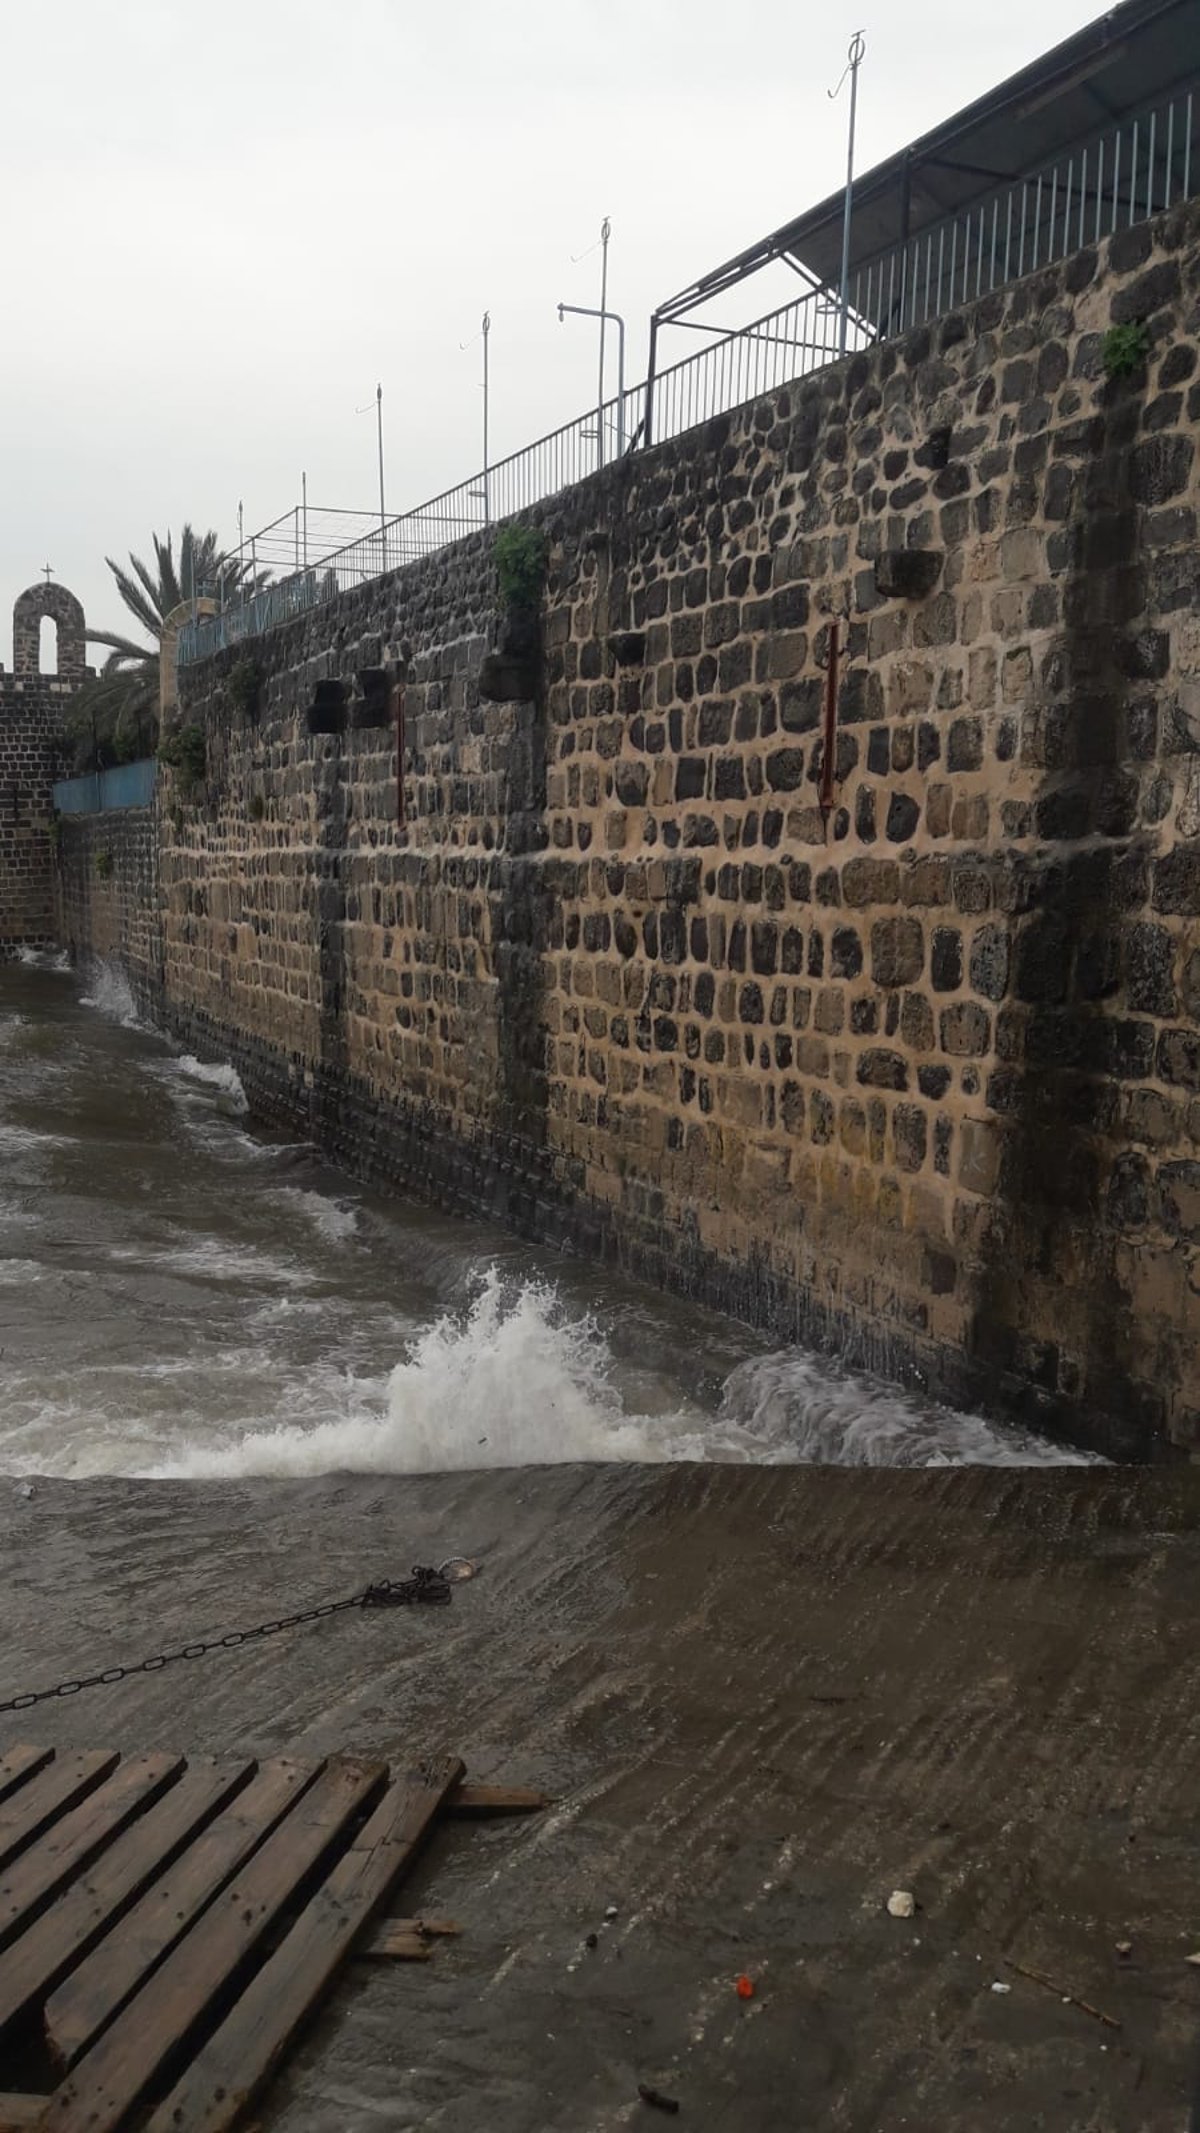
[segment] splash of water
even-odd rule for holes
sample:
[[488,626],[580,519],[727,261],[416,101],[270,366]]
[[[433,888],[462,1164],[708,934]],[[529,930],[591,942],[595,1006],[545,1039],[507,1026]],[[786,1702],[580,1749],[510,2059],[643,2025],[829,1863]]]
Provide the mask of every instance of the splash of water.
[[491,1269],[463,1315],[444,1314],[422,1332],[386,1382],[346,1380],[343,1412],[334,1419],[250,1431],[230,1445],[192,1445],[144,1472],[150,1478],[291,1477],[339,1472],[418,1473],[563,1463],[691,1461],[768,1464],[816,1463],[910,1466],[970,1463],[1008,1465],[1072,1463],[1078,1456],[1026,1435],[909,1400],[902,1394],[835,1370],[797,1349],[744,1364],[731,1375],[718,1417],[682,1412],[656,1416],[627,1414],[616,1389],[612,1353],[591,1316],[569,1317],[551,1285],[529,1281],[513,1293]]
[[90,967],[88,975],[89,990],[81,995],[81,1002],[128,1030],[142,1027],[128,979],[118,963],[103,959]]
[[247,1111],[248,1105],[243,1086],[236,1070],[230,1062],[206,1063],[186,1054],[170,1060],[169,1067],[184,1077],[214,1090],[228,1101],[233,1110],[239,1113]]
[[62,973],[69,969],[69,958],[66,950],[37,950],[22,944],[17,951],[17,959],[25,966],[42,970]]
[[1093,1456],[1057,1445],[1017,1425],[997,1425],[978,1415],[961,1413],[849,1371],[798,1347],[752,1360],[734,1370],[724,1385],[718,1428],[732,1428],[767,1458],[778,1445],[789,1446],[786,1456],[800,1463],[848,1466],[925,1467],[962,1464],[1053,1465],[1092,1463]]
[[319,1236],[328,1242],[335,1243],[345,1242],[356,1234],[358,1223],[357,1211],[351,1206],[320,1193],[297,1187],[280,1187],[271,1192],[270,1199],[286,1213],[297,1213],[313,1226]]

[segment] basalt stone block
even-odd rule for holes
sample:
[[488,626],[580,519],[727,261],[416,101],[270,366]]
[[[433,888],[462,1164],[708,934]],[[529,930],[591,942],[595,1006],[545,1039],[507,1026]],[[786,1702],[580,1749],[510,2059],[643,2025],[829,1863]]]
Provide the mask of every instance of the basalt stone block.
[[856,931],[849,927],[838,927],[833,933],[831,945],[831,975],[842,978],[853,978],[859,975],[863,966],[863,951],[861,941]]
[[1130,928],[1127,945],[1127,998],[1130,1008],[1169,1017],[1178,1011],[1173,977],[1174,941],[1167,929],[1146,923]]
[[891,843],[904,843],[913,836],[920,819],[920,810],[918,802],[908,794],[894,793],[890,799],[884,834]]
[[904,995],[899,1026],[902,1039],[910,1051],[924,1052],[932,1049],[934,1042],[934,1027],[933,1014],[928,1002],[920,993],[909,992]]
[[871,976],[876,985],[889,989],[911,984],[920,976],[924,966],[924,929],[918,920],[909,918],[887,918],[876,921],[871,930]]
[[1200,1089],[1200,1032],[1183,1028],[1163,1030],[1158,1038],[1156,1061],[1158,1075],[1162,1080],[1191,1089]]
[[988,1000],[998,1002],[1004,997],[1008,987],[1011,952],[1008,932],[1000,926],[990,925],[980,929],[971,946],[969,971],[971,988]]
[[1172,259],[1158,261],[1126,286],[1115,291],[1111,302],[1110,315],[1113,324],[1118,325],[1146,319],[1163,306],[1176,300],[1180,293],[1180,275],[1178,263]]
[[1200,915],[1200,843],[1179,846],[1154,864],[1153,906],[1162,913],[1190,916]]
[[805,758],[802,749],[781,749],[768,755],[765,764],[767,782],[773,791],[790,791],[798,789],[803,783]]
[[905,1092],[909,1084],[909,1071],[907,1063],[901,1054],[886,1048],[872,1048],[863,1053],[858,1062],[856,1079],[860,1085]]
[[982,766],[983,752],[982,720],[976,716],[965,716],[954,720],[951,725],[948,743],[947,762],[949,770],[958,772],[977,770]]
[[1166,434],[1152,437],[1135,447],[1129,457],[1129,493],[1135,501],[1150,505],[1161,505],[1187,488],[1195,452],[1195,441],[1187,435]]
[[536,694],[537,676],[536,661],[528,657],[495,651],[486,655],[479,670],[478,687],[480,697],[486,702],[509,703],[529,702]]
[[649,786],[649,768],[645,763],[624,761],[616,764],[614,775],[616,796],[624,807],[639,807],[646,803]]
[[991,1041],[991,1018],[988,1012],[973,1002],[961,1002],[943,1010],[940,1019],[940,1038],[942,1050],[953,1056],[966,1057],[981,1057],[987,1054]]
[[874,567],[874,588],[882,597],[906,600],[923,600],[931,593],[941,573],[944,563],[944,552],[932,549],[893,547],[885,549],[877,558]]
[[858,908],[893,904],[898,900],[900,876],[898,863],[891,860],[857,857],[847,862],[842,873],[842,896],[846,905]]
[[941,992],[955,991],[961,986],[963,971],[963,952],[961,935],[956,929],[939,927],[934,932],[932,942],[931,977],[934,990]]
[[330,735],[341,734],[346,730],[347,716],[347,692],[345,683],[339,679],[326,679],[317,681],[312,703],[306,715],[307,731],[313,735]]
[[[617,667],[634,667],[644,664],[646,653],[646,632],[630,630],[612,633],[608,639],[608,649]],[[699,651],[699,632],[696,631],[696,642],[688,644],[687,649],[692,652]],[[671,642],[674,649],[674,635]]]
[[868,786],[863,785],[858,790],[855,800],[855,834],[861,843],[869,843],[874,842],[877,832],[875,792]]
[[1200,1164],[1192,1160],[1181,1160],[1163,1164],[1158,1173],[1159,1213],[1163,1228],[1171,1235],[1192,1244],[1200,1243]]

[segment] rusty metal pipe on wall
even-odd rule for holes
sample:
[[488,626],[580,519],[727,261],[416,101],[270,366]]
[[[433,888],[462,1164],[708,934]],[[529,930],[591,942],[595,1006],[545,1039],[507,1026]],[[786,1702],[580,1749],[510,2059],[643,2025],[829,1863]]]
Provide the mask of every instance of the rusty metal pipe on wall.
[[405,766],[404,761],[406,741],[406,686],[401,681],[396,689],[397,813],[397,826],[403,830],[406,826]]
[[826,822],[833,806],[836,750],[836,732],[839,648],[839,624],[836,616],[829,623],[829,645],[825,695],[823,753],[819,795],[820,810]]

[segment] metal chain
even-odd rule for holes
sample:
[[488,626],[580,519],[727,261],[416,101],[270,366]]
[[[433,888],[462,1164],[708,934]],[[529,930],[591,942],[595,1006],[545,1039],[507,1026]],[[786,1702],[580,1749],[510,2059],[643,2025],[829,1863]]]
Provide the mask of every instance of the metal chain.
[[135,1675],[155,1673],[172,1664],[201,1658],[214,1651],[231,1650],[277,1633],[353,1609],[420,1604],[444,1606],[450,1604],[452,1583],[475,1574],[475,1566],[465,1558],[450,1558],[439,1567],[416,1566],[407,1580],[379,1580],[351,1596],[266,1621],[254,1627],[168,1650],[128,1665],[110,1667],[91,1675],[67,1680],[53,1687],[21,1694],[0,1702],[0,1715],[22,1711],[47,1701],[69,1697],[91,1687],[114,1684]]

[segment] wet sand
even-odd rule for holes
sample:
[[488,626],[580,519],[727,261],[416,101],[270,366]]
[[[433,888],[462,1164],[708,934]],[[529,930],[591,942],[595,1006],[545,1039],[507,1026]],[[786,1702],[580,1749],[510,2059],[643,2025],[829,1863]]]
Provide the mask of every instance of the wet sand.
[[[330,1596],[452,1552],[478,1553],[483,1572],[446,1613],[357,1615],[0,1721],[0,1746],[20,1738],[208,1751],[459,1750],[476,1776],[542,1785],[558,1804],[532,1822],[452,1825],[435,1839],[401,1905],[455,1916],[465,1929],[426,1966],[363,1966],[350,1972],[259,2111],[265,2132],[588,2133],[660,2122],[636,2097],[642,2080],[680,2099],[682,2126],[746,2133],[885,2128],[1183,2133],[1200,2011],[1200,1820],[1200,1473],[970,1468],[906,1471],[623,1466],[414,1477],[202,1484],[0,1482],[5,1632],[0,1695]],[[1115,2031],[1005,1967],[1006,1955],[1040,1970],[1121,2023]],[[892,1888],[915,1892],[912,1922],[885,1914]],[[753,2001],[734,1994],[740,1972],[756,1980]]]

